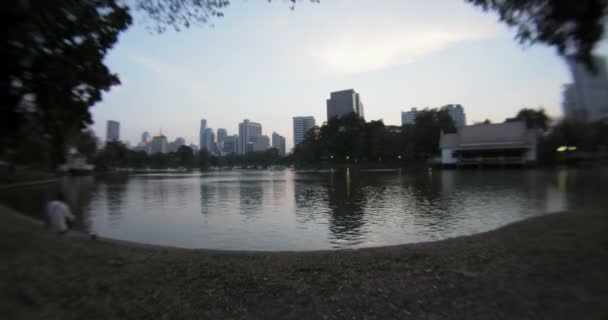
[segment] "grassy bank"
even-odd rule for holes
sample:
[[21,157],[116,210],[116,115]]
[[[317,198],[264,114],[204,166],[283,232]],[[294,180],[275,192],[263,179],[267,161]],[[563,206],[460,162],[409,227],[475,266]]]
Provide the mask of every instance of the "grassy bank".
[[169,249],[148,249],[70,237],[58,237],[33,224],[5,212],[0,212],[0,270],[1,288],[0,313],[6,319],[252,319],[511,319],[606,319],[608,311],[608,215],[601,213],[563,213],[535,218],[488,233],[437,242],[351,251],[333,251],[302,253],[238,253]]

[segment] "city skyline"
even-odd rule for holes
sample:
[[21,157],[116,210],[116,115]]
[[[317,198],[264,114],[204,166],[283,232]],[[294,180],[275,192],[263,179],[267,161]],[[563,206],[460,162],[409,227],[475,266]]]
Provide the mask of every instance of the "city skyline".
[[[121,122],[121,138],[134,143],[147,128],[162,128],[170,137],[182,136],[190,143],[198,144],[197,129],[201,116],[210,120],[215,128],[225,128],[231,133],[237,132],[239,119],[250,118],[285,136],[288,150],[293,146],[291,118],[298,115],[311,115],[321,124],[325,117],[327,93],[352,87],[363,95],[366,120],[383,119],[387,125],[400,125],[400,112],[411,107],[438,107],[455,102],[465,106],[469,124],[489,118],[495,123],[514,116],[520,108],[544,107],[550,116],[561,116],[562,84],[573,82],[567,64],[550,48],[540,45],[523,49],[513,38],[513,32],[496,20],[496,15],[484,13],[466,3],[385,1],[379,4],[356,1],[333,1],[315,5],[301,3],[293,12],[281,3],[234,3],[225,12],[225,17],[214,21],[215,28],[196,27],[180,32],[168,31],[163,35],[152,34],[139,25],[135,25],[121,36],[121,40],[109,53],[106,64],[120,76],[122,84],[103,96],[104,100],[92,108],[95,133],[103,138],[105,121],[113,119]],[[604,40],[595,51],[605,56],[608,48]],[[368,43],[367,50],[352,50],[360,43]],[[346,17],[340,25],[334,22],[340,17]]]

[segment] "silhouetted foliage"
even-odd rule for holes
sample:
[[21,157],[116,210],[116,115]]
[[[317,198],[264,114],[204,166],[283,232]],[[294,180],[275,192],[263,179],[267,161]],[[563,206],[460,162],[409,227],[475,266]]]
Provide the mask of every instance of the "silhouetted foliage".
[[447,133],[455,130],[453,122],[447,111],[435,109],[425,109],[417,113],[415,124],[402,127],[385,126],[382,120],[366,122],[354,113],[340,118],[335,118],[319,127],[312,128],[307,134],[303,142],[295,147],[293,157],[295,162],[299,164],[326,162],[338,163],[379,162],[402,161],[425,161],[429,158],[438,154],[438,146],[441,132]]
[[[605,157],[608,152],[608,120],[604,119],[593,123],[586,123],[574,121],[563,121],[550,129],[548,134],[542,138],[540,146],[540,159],[542,163],[547,164],[557,163],[561,160],[574,154],[586,154],[586,158],[591,158],[598,154],[603,152]],[[576,147],[576,152],[565,151],[559,153],[556,149],[563,146]]]
[[102,99],[102,91],[108,91],[111,86],[119,84],[119,78],[110,72],[103,62],[106,53],[116,42],[119,33],[127,28],[132,21],[127,8],[118,4],[116,0],[84,0],[80,1],[64,0],[51,1],[43,0],[13,1],[4,5],[0,14],[5,37],[2,44],[2,58],[5,63],[2,81],[0,119],[0,151],[4,152],[15,147],[15,135],[19,127],[26,124],[48,136],[52,154],[52,161],[55,166],[63,161],[69,136],[92,122],[88,108]]
[[129,150],[126,145],[121,142],[107,142],[102,150],[99,151],[95,159],[95,164],[97,168],[102,170],[111,168],[118,167],[126,166],[128,158]]
[[184,167],[188,167],[192,166],[194,159],[194,152],[192,148],[184,145],[179,147],[176,153],[179,160],[179,164]]
[[579,61],[583,62],[589,67],[593,66],[591,55],[594,46],[601,40],[603,33],[603,18],[608,12],[608,1],[603,0],[475,0],[465,0],[486,10],[491,10],[498,13],[501,21],[516,28],[516,38],[523,44],[532,44],[540,42],[556,48],[560,56],[571,55]]
[[540,129],[546,131],[548,128],[549,117],[546,115],[545,110],[541,108],[537,110],[525,108],[520,110],[517,115],[513,118],[506,119],[505,123],[506,122],[520,121],[524,121],[528,128],[533,128]]

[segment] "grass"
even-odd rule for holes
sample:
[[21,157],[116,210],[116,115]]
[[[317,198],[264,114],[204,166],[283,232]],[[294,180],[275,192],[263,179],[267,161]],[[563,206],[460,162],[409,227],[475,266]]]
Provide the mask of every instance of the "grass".
[[534,218],[487,233],[435,242],[359,250],[292,253],[259,253],[147,248],[90,240],[77,237],[59,237],[4,210],[0,209],[0,288],[4,296],[0,300],[0,314],[7,319],[339,319],[607,319],[608,312],[608,215],[604,213],[563,213]]

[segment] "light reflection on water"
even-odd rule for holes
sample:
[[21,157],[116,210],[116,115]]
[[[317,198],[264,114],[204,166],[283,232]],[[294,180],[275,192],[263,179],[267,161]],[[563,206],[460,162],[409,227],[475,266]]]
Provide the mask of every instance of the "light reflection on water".
[[182,247],[247,250],[307,250],[377,246],[434,240],[486,231],[528,217],[545,213],[581,208],[607,208],[602,191],[608,185],[607,170],[585,170],[425,171],[421,173],[400,171],[388,172],[334,171],[321,173],[260,171],[177,174],[168,173],[95,177],[64,178],[60,183],[26,187],[0,191],[0,201],[30,214],[40,216],[44,202],[59,190],[63,190],[79,218],[77,228],[107,237],[140,242]]

